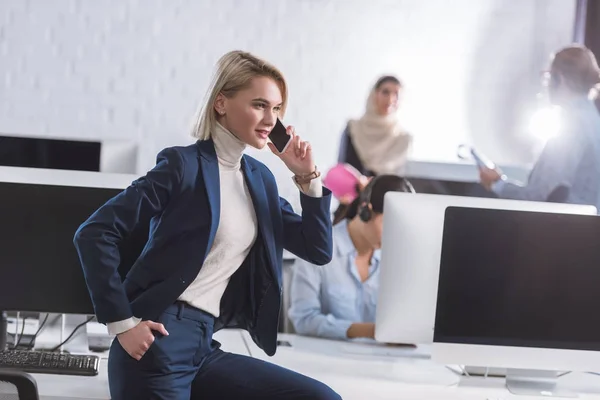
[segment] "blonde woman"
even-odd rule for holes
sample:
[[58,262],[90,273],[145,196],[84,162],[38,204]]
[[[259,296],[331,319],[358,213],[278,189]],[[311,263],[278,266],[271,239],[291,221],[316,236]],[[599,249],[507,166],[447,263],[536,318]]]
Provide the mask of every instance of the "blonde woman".
[[[292,127],[287,127],[292,143],[282,155],[266,140],[278,117],[283,116],[287,105],[287,86],[281,73],[272,65],[248,53],[233,51],[220,58],[207,103],[202,108],[193,134],[199,140],[191,146],[167,148],[158,154],[156,167],[94,213],[76,232],[74,240],[99,321],[107,324],[109,331],[117,335],[111,347],[108,364],[109,386],[113,400],[130,399],[340,399],[338,395],[322,383],[272,364],[248,357],[223,352],[212,338],[213,332],[226,327],[238,327],[248,330],[255,343],[269,355],[275,354],[281,291],[282,252],[284,248],[311,263],[322,265],[329,263],[332,256],[332,229],[329,213],[331,193],[321,185],[320,174],[315,166],[310,144],[300,139]],[[293,174],[300,193],[303,216],[296,215],[287,202],[279,196],[274,176],[264,165],[242,153],[247,146],[262,148],[267,144]],[[146,246],[122,283],[118,273],[119,247],[136,226],[150,224],[150,233]]]

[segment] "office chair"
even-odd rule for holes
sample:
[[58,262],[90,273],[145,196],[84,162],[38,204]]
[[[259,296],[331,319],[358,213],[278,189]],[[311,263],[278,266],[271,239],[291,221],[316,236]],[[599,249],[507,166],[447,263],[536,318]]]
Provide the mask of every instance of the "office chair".
[[563,185],[561,185],[556,188],[550,194],[546,200],[547,202],[556,203],[566,203],[568,199],[570,191],[570,187]]
[[0,400],[39,400],[38,390],[36,382],[32,376],[24,372],[13,370],[0,369]]

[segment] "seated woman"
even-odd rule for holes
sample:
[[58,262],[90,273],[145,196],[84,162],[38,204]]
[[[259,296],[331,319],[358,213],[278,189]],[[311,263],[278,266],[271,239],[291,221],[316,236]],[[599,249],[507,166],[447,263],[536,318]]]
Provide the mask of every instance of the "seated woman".
[[333,227],[333,259],[328,265],[320,267],[298,259],[294,267],[291,285],[291,306],[288,314],[298,334],[337,339],[356,338],[374,338],[375,329],[374,325],[379,273],[380,251],[383,229],[383,201],[385,193],[392,191],[412,191],[410,184],[403,178],[393,175],[381,175],[371,180],[359,197],[354,200],[347,211],[346,219]]
[[382,76],[375,84],[368,98],[365,114],[359,120],[351,120],[343,133],[339,153],[338,162],[350,164],[365,176],[374,176],[382,174],[399,174],[406,162],[408,150],[412,141],[412,136],[403,129],[397,117],[397,113],[402,86],[401,82],[395,76]]

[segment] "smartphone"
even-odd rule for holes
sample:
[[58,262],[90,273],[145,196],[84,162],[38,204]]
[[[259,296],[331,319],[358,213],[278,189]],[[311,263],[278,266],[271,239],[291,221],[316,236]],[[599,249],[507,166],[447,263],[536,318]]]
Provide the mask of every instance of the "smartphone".
[[473,158],[477,164],[479,168],[483,168],[494,169],[496,168],[495,164],[488,159],[484,156],[476,151],[475,149],[471,148],[471,154]]
[[278,151],[280,153],[284,153],[291,141],[291,136],[287,134],[286,128],[281,121],[277,118],[276,124],[269,135],[269,138]]

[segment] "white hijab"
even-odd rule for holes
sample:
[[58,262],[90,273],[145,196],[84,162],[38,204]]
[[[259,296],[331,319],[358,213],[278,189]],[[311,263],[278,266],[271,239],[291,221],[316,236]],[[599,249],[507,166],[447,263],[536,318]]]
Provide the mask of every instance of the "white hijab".
[[350,120],[349,125],[349,134],[353,145],[364,167],[378,175],[383,174],[400,174],[406,162],[408,150],[412,142],[412,136],[403,129],[395,113],[384,116],[378,115],[375,100],[377,89],[374,88],[369,95],[365,114],[359,120]]

